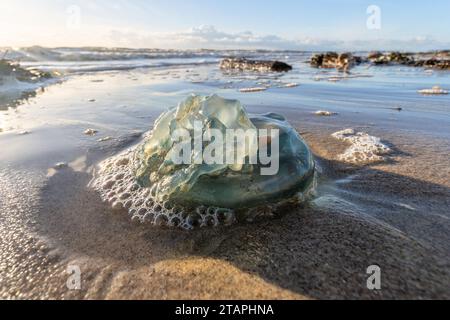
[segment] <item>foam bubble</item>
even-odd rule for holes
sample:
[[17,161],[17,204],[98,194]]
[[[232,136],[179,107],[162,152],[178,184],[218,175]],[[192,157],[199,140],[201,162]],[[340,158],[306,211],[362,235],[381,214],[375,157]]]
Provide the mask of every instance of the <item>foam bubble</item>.
[[101,163],[95,177],[90,183],[90,187],[94,188],[100,194],[102,199],[110,204],[114,210],[119,210],[126,209],[129,213],[132,220],[157,226],[177,227],[190,230],[196,227],[201,227],[225,225],[233,224],[236,220],[235,214],[233,210],[224,208],[200,206],[196,207],[184,207],[170,203],[169,201],[163,202],[156,200],[154,188],[141,187],[136,181],[135,172],[135,167],[137,164],[134,159],[135,149],[129,149],[123,153],[108,159]]
[[418,91],[420,94],[425,95],[446,95],[450,92],[446,90],[445,90],[438,86],[435,86],[430,89],[423,89]]
[[386,145],[382,143],[380,138],[368,135],[367,133],[361,132],[356,132],[352,129],[346,129],[332,134],[333,137],[337,139],[351,144],[349,148],[342,154],[338,158],[339,160],[350,163],[369,163],[383,161],[386,159],[386,155],[390,153],[391,149]]
[[[221,225],[229,226],[237,222],[238,213],[234,209],[208,206],[203,205],[192,207],[186,207],[179,204],[172,204],[168,201],[162,203],[156,199],[155,188],[142,187],[136,182],[135,169],[138,164],[135,158],[136,146],[118,155],[105,160],[100,164],[96,173],[89,186],[99,193],[103,201],[107,202],[115,210],[126,210],[133,221],[161,227],[171,227],[189,230],[199,227],[217,227]],[[288,205],[296,205],[306,202],[314,196],[317,185],[316,173],[309,187],[301,192],[296,193],[293,197],[274,203],[266,203],[260,206],[245,209],[239,213],[244,219],[249,222],[262,217],[271,217],[282,207]]]
[[278,86],[281,88],[294,88],[299,86],[299,84],[297,83],[287,83],[282,85]]
[[251,93],[265,91],[268,89],[265,87],[252,87],[250,88],[241,88],[239,91],[243,93]]

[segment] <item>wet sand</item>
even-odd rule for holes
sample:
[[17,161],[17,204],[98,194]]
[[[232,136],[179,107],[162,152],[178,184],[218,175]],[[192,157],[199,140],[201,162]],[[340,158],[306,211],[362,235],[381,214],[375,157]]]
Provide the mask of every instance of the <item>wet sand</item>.
[[[450,186],[412,178],[407,174],[418,175],[422,167],[411,173],[411,162],[403,166],[396,163],[373,168],[349,168],[331,160],[320,159],[319,163],[324,171],[318,193],[319,199],[326,198],[327,206],[310,204],[300,208],[286,208],[273,219],[221,228],[186,232],[131,223],[125,212],[114,212],[86,187],[91,175],[67,169],[40,183],[28,182],[25,174],[11,177],[2,176],[2,193],[9,195],[2,200],[2,275],[1,296],[5,298],[182,299],[321,299],[348,298],[356,299],[385,298],[448,298],[450,224],[444,208],[449,206]],[[375,292],[367,290],[365,269],[372,264],[381,266],[383,273],[383,290]],[[82,271],[82,291],[70,291],[65,286],[67,265],[79,265]],[[328,180],[358,175],[337,192]],[[310,142],[317,154],[322,147],[329,153],[329,146]],[[22,189],[10,188],[18,180],[23,182]],[[447,179],[440,173],[438,178],[428,176],[427,180]]]
[[[32,107],[19,109],[18,118],[9,122],[9,126],[27,129],[24,123],[32,123],[30,136],[17,136],[13,131],[0,135],[0,145],[9,145],[0,159],[0,297],[12,299],[245,299],[450,299],[450,223],[449,219],[450,195],[450,142],[445,136],[427,135],[365,119],[363,115],[354,114],[323,118],[312,115],[308,107],[297,109],[286,106],[249,104],[249,111],[262,113],[271,110],[284,114],[303,136],[314,152],[320,171],[317,195],[313,201],[300,207],[283,207],[273,218],[225,227],[196,230],[189,232],[132,223],[125,212],[112,210],[98,195],[87,187],[96,163],[141,140],[138,132],[146,131],[168,100],[152,100],[158,107],[151,110],[132,109],[125,114],[135,120],[131,126],[116,113],[111,127],[102,127],[102,135],[89,140],[81,134],[87,125],[96,125],[101,112],[94,117],[82,108],[71,108],[71,117],[80,121],[65,119],[63,128],[58,127],[65,110],[56,109],[62,105],[69,107],[69,99],[84,83],[75,81],[51,89],[32,103],[51,109],[43,111]],[[386,141],[394,150],[388,161],[363,167],[345,164],[336,160],[347,146],[331,137],[332,133],[348,127],[364,129]],[[75,99],[85,107],[89,96],[99,101],[95,106],[99,110],[118,100],[124,104],[129,97],[116,92],[94,95],[94,88],[90,88]],[[367,290],[367,266],[380,265],[382,272],[382,291]],[[66,286],[67,266],[80,266],[82,283],[81,290],[69,290]],[[69,167],[58,170],[46,170],[59,161],[68,161]],[[102,143],[95,142],[105,134],[120,138]],[[50,118],[36,118],[37,113],[52,111]],[[46,148],[46,141],[52,141],[52,147]],[[119,105],[107,113],[118,112]],[[40,140],[42,147],[32,146]],[[393,112],[389,117],[402,117]],[[257,93],[252,99],[262,99]]]

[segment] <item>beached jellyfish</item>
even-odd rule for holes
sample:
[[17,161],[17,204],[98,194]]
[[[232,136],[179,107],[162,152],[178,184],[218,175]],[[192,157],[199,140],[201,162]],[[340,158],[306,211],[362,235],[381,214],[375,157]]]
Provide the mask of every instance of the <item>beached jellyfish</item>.
[[314,162],[312,154],[305,142],[283,116],[277,114],[249,115],[237,100],[224,99],[216,95],[208,96],[192,95],[176,107],[167,111],[156,121],[153,131],[136,147],[118,156],[105,161],[93,183],[104,199],[110,202],[115,207],[125,207],[135,219],[159,224],[180,226],[188,228],[197,225],[203,226],[234,222],[235,213],[273,205],[309,192],[314,184]]

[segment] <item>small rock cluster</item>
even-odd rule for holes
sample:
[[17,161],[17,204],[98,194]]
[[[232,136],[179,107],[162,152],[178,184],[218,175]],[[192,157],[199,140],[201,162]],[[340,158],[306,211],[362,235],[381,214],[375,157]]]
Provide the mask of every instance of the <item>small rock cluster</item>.
[[350,53],[343,53],[339,54],[335,52],[328,52],[326,53],[316,54],[312,56],[310,63],[312,67],[321,68],[335,68],[342,71],[346,71],[355,65],[362,63],[362,58],[355,56]]
[[9,60],[1,59],[0,62],[0,81],[4,77],[12,77],[20,81],[25,82],[35,82],[41,79],[47,79],[52,77],[51,73],[34,70],[23,69],[20,65]]
[[222,60],[220,64],[220,68],[224,70],[252,71],[261,72],[287,72],[292,70],[292,66],[286,63],[278,61],[258,60],[250,60],[243,58],[227,58]]
[[424,57],[429,54],[416,55],[412,53],[407,53],[395,51],[393,52],[383,52],[375,51],[369,53],[366,58],[362,57],[354,56],[350,53],[343,53],[331,52],[315,54],[311,57],[310,61],[311,67],[322,68],[335,68],[341,71],[346,71],[356,65],[366,62],[376,65],[403,65],[415,67],[420,67],[443,70],[450,70],[450,53],[446,51],[435,52],[431,57]]
[[429,58],[415,58],[413,54],[409,53],[394,52],[386,53],[377,52],[373,52],[368,55],[368,60],[372,63],[376,65],[383,65],[398,64],[416,67],[432,68],[433,69],[450,70],[450,59],[449,55],[444,52],[437,52],[433,57]]
[[371,52],[368,56],[368,60],[372,63],[376,65],[386,65],[394,63],[408,65],[413,63],[414,61],[413,57],[409,54],[408,53],[394,52],[387,53],[375,52]]
[[450,70],[450,60],[440,60],[436,58],[432,58],[430,59],[417,61],[414,65],[417,67],[421,67],[435,69],[446,70]]

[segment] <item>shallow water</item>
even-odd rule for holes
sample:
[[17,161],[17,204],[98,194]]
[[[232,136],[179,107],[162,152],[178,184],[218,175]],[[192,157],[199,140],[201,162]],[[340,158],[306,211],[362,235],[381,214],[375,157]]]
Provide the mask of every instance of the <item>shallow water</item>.
[[[122,297],[134,295],[124,284],[131,281],[137,286],[136,297],[184,297],[175,288],[179,286],[192,288],[185,291],[191,298],[238,297],[227,281],[242,281],[245,297],[333,298],[448,297],[450,225],[448,210],[450,206],[450,95],[422,96],[416,91],[437,85],[450,90],[450,73],[435,71],[430,74],[419,68],[398,67],[354,68],[350,77],[337,82],[328,81],[337,72],[312,69],[304,63],[304,54],[291,55],[289,61],[294,64],[294,72],[280,75],[223,74],[215,64],[182,65],[96,72],[79,72],[66,75],[64,82],[47,87],[44,92],[0,113],[0,190],[2,263],[1,269],[10,271],[7,278],[2,278],[1,297]],[[87,186],[97,163],[140,142],[160,113],[182,100],[190,93],[213,94],[240,100],[251,113],[277,112],[284,115],[301,134],[312,148],[321,171],[316,199],[305,208],[284,208],[272,218],[231,227],[199,231],[191,234],[132,224],[124,212],[113,213]],[[343,163],[337,159],[349,146],[331,137],[334,132],[351,128],[380,138],[392,151],[385,161],[363,167]],[[85,289],[80,292],[69,292],[64,288],[66,264],[75,262],[83,266],[89,275]],[[365,268],[375,262],[390,272],[386,276],[386,289],[377,294],[364,289]],[[239,89],[268,85],[266,92],[242,93]],[[26,276],[36,277],[43,285],[32,288],[27,284]],[[328,118],[314,115],[318,109],[338,113]],[[93,136],[84,135],[85,129],[94,129],[99,132]],[[211,265],[224,272],[220,274],[210,273]],[[179,284],[174,284],[170,273],[175,273]],[[297,87],[281,87],[289,83],[299,83]],[[66,163],[68,167],[54,168],[57,163]],[[142,290],[142,283],[155,290]],[[37,276],[36,268],[44,270]],[[278,57],[289,54],[273,53]]]

